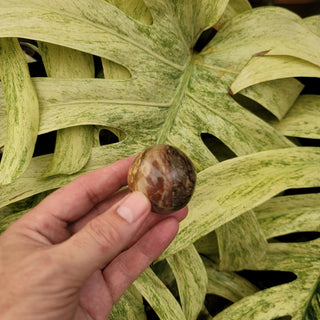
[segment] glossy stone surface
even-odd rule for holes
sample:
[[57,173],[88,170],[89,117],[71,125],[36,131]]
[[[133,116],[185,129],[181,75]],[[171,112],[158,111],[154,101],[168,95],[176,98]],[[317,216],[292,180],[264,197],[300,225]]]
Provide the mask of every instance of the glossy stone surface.
[[191,162],[185,154],[177,148],[167,145],[155,145],[141,152],[134,161],[129,170],[128,177],[128,186],[131,191],[138,191],[142,192],[148,197],[151,202],[153,212],[162,214],[172,212],[182,208],[189,202],[193,193],[196,181],[196,174]]

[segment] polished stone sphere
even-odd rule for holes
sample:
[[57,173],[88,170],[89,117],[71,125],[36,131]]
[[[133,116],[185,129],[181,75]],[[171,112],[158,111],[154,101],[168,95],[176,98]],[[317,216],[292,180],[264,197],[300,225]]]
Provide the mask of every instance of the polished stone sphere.
[[128,186],[131,191],[139,191],[145,194],[151,202],[153,212],[163,214],[175,211],[185,207],[191,198],[195,187],[196,179],[196,174],[193,166],[190,160],[183,152],[176,148],[168,145],[156,145],[146,149],[137,156],[130,167],[128,174]]

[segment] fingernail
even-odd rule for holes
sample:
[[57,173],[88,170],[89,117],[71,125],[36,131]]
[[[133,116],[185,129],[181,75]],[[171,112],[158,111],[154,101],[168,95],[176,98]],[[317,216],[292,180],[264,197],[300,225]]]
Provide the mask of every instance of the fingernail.
[[148,200],[145,195],[140,192],[131,192],[127,197],[122,204],[118,207],[117,212],[119,215],[129,223],[133,223],[135,221],[141,216],[149,209],[150,205],[149,201]]

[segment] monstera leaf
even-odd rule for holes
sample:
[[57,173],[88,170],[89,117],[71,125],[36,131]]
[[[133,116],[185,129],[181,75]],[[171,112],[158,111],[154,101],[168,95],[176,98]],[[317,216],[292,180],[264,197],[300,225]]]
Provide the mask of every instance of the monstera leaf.
[[[176,0],[85,1],[39,0],[0,0],[0,72],[2,88],[0,92],[0,147],[5,146],[0,168],[0,224],[2,230],[52,190],[65,184],[77,176],[139,151],[152,144],[167,143],[182,149],[192,160],[198,173],[198,182],[187,219],[181,223],[180,231],[172,244],[158,260],[167,260],[166,279],[175,278],[171,287],[150,267],[121,298],[111,317],[124,319],[145,318],[141,294],[161,319],[195,319],[201,311],[207,292],[223,296],[235,303],[218,315],[216,319],[271,319],[288,316],[296,320],[316,313],[319,275],[318,241],[304,244],[274,244],[273,237],[292,232],[312,231],[319,216],[319,206],[316,201],[310,203],[312,213],[303,211],[303,202],[298,196],[284,200],[299,201],[302,212],[295,220],[295,229],[290,225],[294,214],[289,209],[281,211],[274,197],[287,189],[320,187],[320,150],[316,147],[300,147],[287,137],[319,139],[319,95],[299,96],[304,86],[293,77],[320,77],[320,54],[319,15],[305,20],[287,10],[273,7],[251,9],[248,1],[208,0],[196,1]],[[260,291],[232,272],[241,269],[290,271],[297,275],[297,279],[289,284]],[[48,77],[31,78],[16,37],[37,41]],[[32,158],[36,136],[58,130],[55,153]],[[117,134],[119,143],[100,145],[97,136],[102,128]],[[211,41],[199,53],[197,44],[203,32],[213,27],[218,31]],[[93,78],[93,56],[100,59],[104,78]],[[204,247],[210,247],[206,254],[212,261],[203,261],[200,256]],[[268,234],[278,226],[279,233]],[[209,142],[202,139],[205,134]]]

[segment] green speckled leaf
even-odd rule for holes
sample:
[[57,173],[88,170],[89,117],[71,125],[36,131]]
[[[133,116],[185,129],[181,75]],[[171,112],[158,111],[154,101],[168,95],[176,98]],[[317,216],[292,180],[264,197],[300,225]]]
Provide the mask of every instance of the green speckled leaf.
[[[62,174],[72,174],[77,172],[83,168],[87,163],[91,155],[91,151],[93,140],[93,128],[90,126],[77,126],[75,127],[65,128],[60,130],[57,132],[55,148],[54,153],[52,160],[44,172],[43,177],[48,177],[53,175]],[[68,151],[66,154],[66,149]]]
[[135,319],[143,320],[147,320],[146,314],[144,308],[143,301],[142,297],[138,291],[134,286],[130,286],[127,290],[121,297],[119,301],[115,304],[109,317],[109,320],[137,320]]
[[272,126],[280,132],[286,136],[299,137],[303,138],[316,139],[320,139],[320,123],[319,119],[320,115],[320,95],[301,95],[285,117],[279,122],[275,121],[271,122]]
[[318,305],[316,300],[318,296],[320,258],[319,249],[320,249],[319,240],[311,242],[294,244],[280,243],[274,243],[269,245],[269,249],[266,256],[255,270],[268,270],[292,272],[297,275],[297,279],[289,283],[269,288],[243,298],[213,318],[215,320],[237,320],[241,319],[250,320],[268,320],[277,319],[283,317],[291,317],[292,320],[317,319],[311,316],[316,314],[316,309]]
[[267,238],[271,238],[297,232],[305,232],[320,231],[320,193],[313,193],[304,195],[284,196],[278,197],[271,199],[255,209],[256,214],[262,229]]
[[184,320],[186,319],[182,310],[179,304],[167,287],[163,283],[149,267],[141,275],[134,283],[134,285],[148,302],[155,311],[161,320],[175,320],[179,319]]
[[[189,49],[199,31],[193,32],[193,39],[184,35],[191,29],[183,24],[191,9],[182,2],[171,10],[163,11],[162,2],[157,5],[147,3],[154,19],[152,26],[137,24],[123,15],[115,8],[107,5],[91,9],[97,11],[94,20],[94,24],[90,23],[93,18],[79,9],[86,4],[80,2],[76,8],[71,4],[62,6],[65,10],[60,15],[73,14],[74,18],[69,24],[82,23],[87,30],[104,22],[106,39],[114,40],[115,34],[110,31],[116,29],[119,35],[116,49],[115,42],[110,43],[106,42],[104,49],[99,45],[100,33],[92,31],[91,41],[70,38],[72,33],[60,29],[60,38],[56,39],[56,33],[45,29],[41,30],[34,25],[21,28],[19,20],[11,32],[22,33],[26,37],[41,38],[45,36],[50,41],[88,51],[121,63],[129,69],[134,79],[118,82],[103,82],[102,87],[96,80],[79,82],[57,81],[42,89],[38,86],[38,92],[44,112],[51,108],[55,109],[54,113],[61,113],[69,102],[68,117],[59,118],[50,114],[44,114],[40,133],[82,124],[94,124],[119,126],[112,118],[112,113],[108,112],[108,116],[103,117],[93,105],[98,103],[104,110],[117,109],[114,115],[118,121],[127,113],[128,107],[139,109],[145,113],[143,120],[144,125],[150,124],[158,107],[162,107],[158,123],[152,126],[162,128],[157,135],[148,134],[156,142],[169,142],[180,147],[190,155],[200,170],[213,163],[214,159],[199,139],[199,132],[207,132],[216,136],[237,154],[241,155],[272,148],[290,146],[290,143],[257,118],[246,112],[228,96],[228,87],[232,82],[235,74],[233,70],[216,68],[215,53],[205,55],[205,65],[201,59],[194,59],[194,63],[188,65],[190,58]],[[266,13],[260,10],[252,11],[244,14],[251,23],[263,17],[277,15],[286,17],[293,25],[297,24],[297,17],[286,11],[276,11],[268,9]],[[44,13],[52,7],[51,1],[50,5],[37,7],[43,20],[34,21],[44,26],[50,23],[53,31],[62,22],[51,15],[51,19]],[[220,3],[221,8],[203,20],[213,23],[221,13],[224,1]],[[6,4],[5,8],[12,8],[10,15],[19,14],[20,7],[13,1]],[[174,12],[181,20],[181,31],[173,27]],[[232,25],[223,27],[222,34],[233,32],[236,37],[238,32]],[[140,134],[145,126],[139,126],[140,131],[135,130],[134,134],[135,140],[143,140],[145,136]],[[160,47],[164,41],[174,40],[175,45],[170,47],[170,55],[167,46]],[[114,19],[105,21],[106,16],[102,17],[103,12],[113,12]],[[199,9],[193,19],[203,19],[204,13]],[[1,26],[0,33],[9,32],[10,24]],[[223,49],[225,45],[218,37],[218,47]],[[140,45],[143,38],[147,39],[143,50]],[[163,36],[163,40],[155,38],[156,32]],[[134,33],[128,42],[128,30]],[[137,64],[136,57],[141,58],[144,63]],[[125,129],[127,136],[131,134],[125,123]],[[211,90],[210,84],[214,84],[215,90]],[[82,20],[75,19],[81,14]],[[172,28],[173,32],[168,33],[168,28]],[[160,11],[165,13],[160,19]],[[59,102],[59,92],[63,93]],[[52,90],[56,91],[51,98]],[[156,72],[157,78],[152,77]],[[212,105],[216,106],[209,111]],[[198,152],[189,152],[193,149]],[[30,19],[26,13],[26,19]],[[123,54],[119,55],[119,49]]]
[[105,0],[109,3],[114,5],[127,14],[137,20],[143,23],[148,25],[152,24],[153,20],[152,16],[149,9],[148,8],[143,0],[125,0],[127,1],[121,0]]
[[[240,73],[237,78],[232,84],[230,88],[231,92],[234,94],[252,85],[264,82],[283,78],[294,77],[320,77],[320,66],[298,58],[286,56],[259,56],[257,57],[253,57],[246,66]],[[319,41],[320,43],[320,36]]]
[[[107,153],[106,159],[116,159],[115,149],[120,149],[117,154],[130,155],[131,150],[139,150],[147,145],[166,142],[178,146],[190,156],[199,172],[217,161],[200,139],[200,133],[208,133],[214,135],[230,148],[237,155],[244,155],[264,150],[294,146],[291,142],[263,121],[240,106],[228,94],[229,88],[237,73],[233,68],[225,69],[217,54],[223,51],[224,58],[229,59],[228,53],[223,50],[228,43],[228,33],[237,39],[239,31],[235,26],[245,19],[245,26],[264,19],[285,18],[285,22],[308,30],[295,15],[285,10],[279,9],[252,10],[235,17],[233,23],[226,23],[202,55],[190,55],[190,49],[200,29],[192,33],[189,26],[184,25],[184,19],[191,18],[195,21],[205,16],[208,26],[216,21],[226,5],[226,1],[214,2],[220,9],[214,10],[209,16],[198,8],[191,14],[191,8],[182,1],[171,7],[164,7],[165,1],[146,3],[153,17],[153,23],[149,25],[136,22],[108,3],[94,2],[96,5],[85,11],[86,3],[80,1],[75,4],[56,1],[34,7],[31,2],[24,2],[24,19],[35,19],[34,24],[22,25],[22,20],[8,21],[8,16],[3,16],[4,21],[9,22],[0,26],[0,34],[5,35],[9,31],[23,36],[55,42],[99,55],[121,64],[129,70],[132,76],[130,79],[117,81],[100,79],[33,79],[39,97],[41,114],[40,133],[81,125],[90,124],[105,126],[122,131],[125,137],[117,147],[104,147],[100,150]],[[22,189],[13,191],[14,196],[21,194],[26,197],[31,189],[36,193],[43,189],[42,184],[47,184],[46,189],[53,187],[51,180],[41,183],[36,188],[33,184],[34,174],[32,179],[24,181]],[[243,62],[259,49],[259,44],[249,47],[238,46],[237,41],[231,52],[238,52]],[[13,0],[5,3],[2,12],[10,13],[10,17],[20,14],[22,9],[18,2]],[[270,36],[258,29],[256,33],[268,43]],[[70,23],[68,30],[62,27],[65,20],[56,18],[58,13]],[[248,42],[254,35],[251,29],[247,32]],[[70,32],[76,27],[84,33]],[[273,31],[280,37],[282,28]],[[101,32],[104,36],[104,47],[101,46]],[[87,32],[91,34],[89,42],[85,36]],[[69,179],[61,178],[59,185]],[[32,17],[27,15],[29,11],[35,13]],[[55,27],[60,30],[58,39]],[[180,20],[180,30],[175,24]],[[287,47],[283,46],[283,51],[290,51]],[[1,118],[1,127],[6,126]],[[44,14],[51,10],[51,15]],[[50,24],[50,31],[45,28]],[[91,169],[89,164],[85,171]],[[303,53],[306,57],[311,54]]]
[[316,320],[320,318],[320,283],[318,283],[318,285],[311,299],[306,311],[304,319],[309,320]]
[[221,226],[216,230],[219,248],[220,258],[220,262],[219,267],[223,270],[238,270],[247,269],[258,261],[263,258],[267,250],[267,242],[263,233],[257,222],[257,218],[252,210],[244,214],[240,215],[228,223]]
[[303,89],[304,86],[297,80],[293,78],[289,78],[285,79],[279,79],[271,81],[268,81],[254,85],[240,91],[240,94],[245,96],[251,99],[260,104],[268,110],[275,116],[280,120],[286,115],[288,111],[293,105]]
[[164,258],[184,248],[206,234],[251,209],[261,204],[265,201],[286,189],[294,188],[317,187],[320,183],[320,153],[319,148],[292,148],[266,151],[225,161],[211,167],[201,172],[198,176],[199,182],[189,206],[190,211],[188,216],[181,224],[180,231],[172,243],[162,256]]
[[[224,24],[212,41],[206,48],[202,54],[207,64],[213,64],[218,67],[237,73],[249,62],[252,57],[259,55],[268,54],[274,56],[291,56],[319,65],[320,57],[319,49],[320,43],[320,38],[309,29],[301,18],[287,10],[274,7],[259,8],[245,12]],[[265,68],[266,73],[269,68]]]
[[304,19],[304,23],[307,25],[310,30],[319,36],[320,36],[320,15],[313,15]]
[[6,230],[12,223],[18,219],[24,214],[30,210],[31,209],[27,209],[23,211],[17,211],[19,212],[12,213],[9,215],[1,219],[0,232],[0,234]]
[[208,280],[206,270],[198,252],[193,245],[183,250],[168,258],[167,260],[173,272],[177,282],[182,309],[187,320],[191,320],[196,319],[201,309],[204,302],[207,291],[207,284]]
[[103,147],[92,148],[92,155],[88,162],[87,166],[82,170],[72,176],[66,175],[50,177],[46,179],[43,179],[42,174],[52,160],[52,154],[34,158],[31,162],[28,168],[21,178],[8,185],[1,187],[0,200],[1,206],[5,206],[15,202],[45,191],[51,190],[62,186],[74,179],[77,176],[101,167],[106,164],[122,158],[130,154],[136,154],[145,146],[141,145],[134,145],[123,142],[118,145],[114,145]]
[[214,27],[215,29],[219,29],[225,22],[239,14],[252,8],[251,5],[248,0],[229,0],[228,5],[225,10],[222,16],[215,26]]
[[[13,38],[0,39],[0,73],[1,83],[5,97],[8,117],[7,118],[8,125],[0,129],[7,130],[6,140],[6,144],[0,166],[0,184],[8,184],[18,178],[27,168],[31,160],[38,133],[39,121],[39,109],[37,96],[28,71],[27,61],[17,39]],[[4,143],[0,144],[2,147]]]
[[251,9],[252,8],[250,2],[247,0],[230,0],[228,4],[229,8],[230,6],[236,14],[235,15],[240,13]]
[[[86,164],[91,154],[91,150],[93,141],[93,128],[89,126],[77,126],[58,130],[56,138],[55,148],[53,158],[43,175],[45,177],[60,174],[72,174],[82,169]],[[55,78],[94,78],[95,73],[93,60],[93,56],[68,48],[54,45],[49,43],[39,42],[38,44],[43,62],[46,69],[47,76]]]
[[256,287],[247,280],[240,276],[236,273],[232,272],[228,272],[219,270],[218,266],[208,259],[204,258],[203,257],[208,277],[208,294],[214,294],[222,297],[230,301],[235,302],[258,291],[258,288]]

